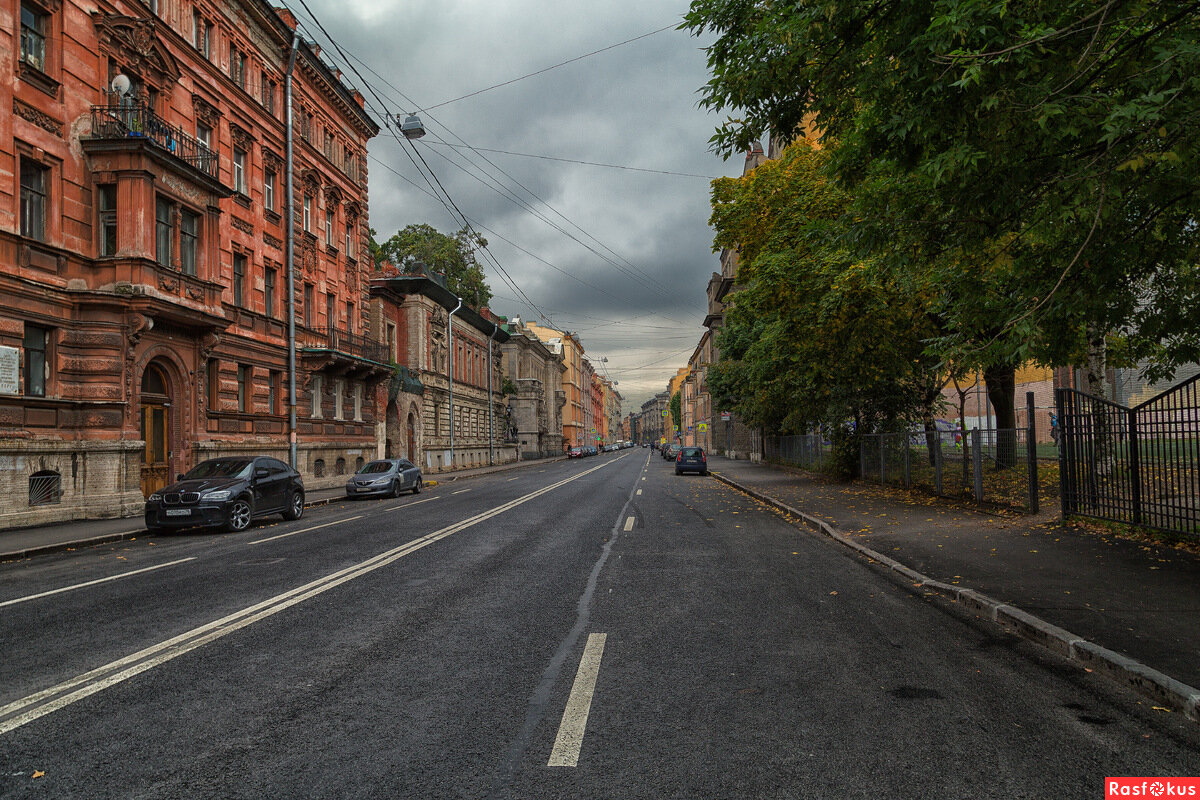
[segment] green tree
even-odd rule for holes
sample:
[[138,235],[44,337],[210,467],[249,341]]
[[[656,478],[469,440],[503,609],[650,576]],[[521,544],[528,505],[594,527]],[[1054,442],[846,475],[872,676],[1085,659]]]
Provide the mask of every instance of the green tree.
[[392,264],[402,272],[411,273],[418,264],[423,264],[432,271],[446,276],[447,287],[472,307],[477,309],[487,305],[492,295],[476,253],[488,243],[479,234],[465,228],[451,236],[440,232],[428,224],[410,224],[384,242],[377,244],[372,236],[371,250],[377,266],[387,262]]
[[[676,391],[671,398],[669,402],[669,406],[671,417],[676,431],[682,431],[682,399],[680,391]],[[674,438],[674,435],[667,437]]]
[[[857,221],[841,240],[857,257],[879,258],[897,270],[919,269],[939,287],[932,310],[943,323],[929,347],[943,362],[984,367],[998,393],[1008,392],[1014,366],[1029,359],[1048,364],[1085,364],[1100,377],[1106,352],[1128,363],[1148,358],[1152,377],[1200,357],[1200,284],[1196,268],[1200,239],[1200,44],[1196,24],[1200,3],[1171,1],[1017,0],[898,0],[884,4],[831,0],[794,4],[722,0],[694,0],[685,26],[719,35],[708,51],[712,78],[702,93],[704,106],[737,113],[713,136],[714,149],[727,154],[746,147],[767,131],[819,130],[839,144],[825,172],[851,194],[850,213]],[[998,407],[1011,413],[1011,398]]]

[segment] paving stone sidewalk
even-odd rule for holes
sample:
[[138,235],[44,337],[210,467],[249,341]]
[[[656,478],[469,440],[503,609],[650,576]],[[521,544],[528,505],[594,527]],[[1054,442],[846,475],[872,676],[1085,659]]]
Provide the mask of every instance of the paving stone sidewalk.
[[1186,551],[1063,527],[1056,508],[1036,516],[982,512],[923,495],[861,483],[842,484],[802,471],[710,456],[709,470],[819,519],[870,548],[936,580],[974,590],[1014,606],[1099,645],[1115,651],[1193,687],[1200,687],[1200,557]]

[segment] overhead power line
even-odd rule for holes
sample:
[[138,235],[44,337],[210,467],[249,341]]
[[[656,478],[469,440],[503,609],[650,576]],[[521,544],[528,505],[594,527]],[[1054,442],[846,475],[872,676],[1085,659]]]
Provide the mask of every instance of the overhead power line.
[[457,145],[442,141],[433,141],[426,144],[446,146],[457,149],[465,149],[477,152],[484,152],[574,164],[631,171],[710,180],[715,180],[721,177],[692,173],[686,173],[603,163],[533,154],[522,153],[504,150],[484,148],[467,145]]
[[536,76],[598,54],[657,34],[678,27],[678,23],[673,23],[658,29],[632,38],[576,57],[522,76],[472,92],[462,96],[420,109],[422,113],[472,97],[505,86]]

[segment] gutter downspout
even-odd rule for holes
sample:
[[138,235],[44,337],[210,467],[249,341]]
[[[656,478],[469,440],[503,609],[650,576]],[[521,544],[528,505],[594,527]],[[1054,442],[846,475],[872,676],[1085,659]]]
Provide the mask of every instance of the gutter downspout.
[[293,103],[293,75],[300,38],[298,26],[293,31],[293,38],[285,80],[286,132],[286,171],[287,261],[286,265],[287,279],[287,304],[288,324],[287,329],[288,401],[289,467],[296,470],[298,457],[296,393],[295,279],[294,264],[294,182]]
[[493,357],[493,347],[494,335],[498,331],[498,327],[493,321],[493,331],[489,334],[488,345],[488,383],[489,417],[489,466],[495,466],[494,445],[494,412],[493,385],[493,374],[494,370]]
[[458,304],[449,314],[447,323],[449,351],[448,362],[449,404],[450,460],[450,466],[453,467],[455,461],[454,444],[454,415],[453,392],[454,352],[452,323],[454,314],[462,308],[463,302],[461,298],[457,298]]

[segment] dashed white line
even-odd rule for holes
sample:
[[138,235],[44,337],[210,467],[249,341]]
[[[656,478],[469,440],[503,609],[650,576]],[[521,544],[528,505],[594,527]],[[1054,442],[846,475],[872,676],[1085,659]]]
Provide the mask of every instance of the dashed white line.
[[43,592],[37,594],[0,602],[0,607],[5,607],[57,594],[124,578],[194,560],[197,557],[191,557],[127,572],[107,577]]
[[606,633],[591,633],[588,638],[580,664],[547,765],[573,767],[577,766],[606,639]]
[[299,534],[316,530],[351,521],[361,519],[365,515],[359,515],[351,517],[337,520],[311,527],[249,542],[249,544],[257,544],[276,540]]
[[631,516],[627,518],[627,519],[623,530],[627,532],[632,530],[635,524],[635,517]]
[[643,494],[643,490],[642,489],[638,489],[636,492],[637,495],[640,496]]
[[450,493],[453,495],[455,495],[471,491],[471,490],[471,488],[464,489],[453,492]]

